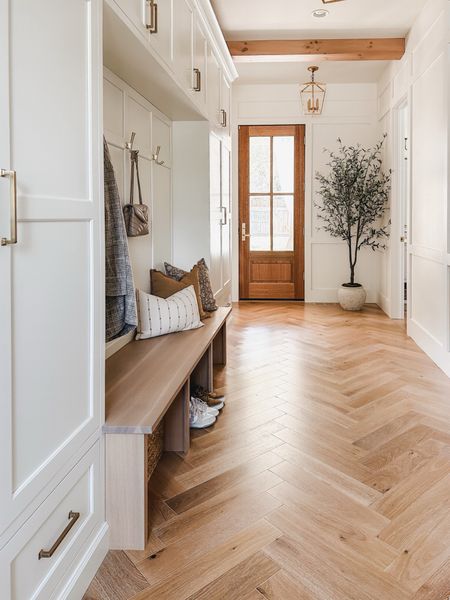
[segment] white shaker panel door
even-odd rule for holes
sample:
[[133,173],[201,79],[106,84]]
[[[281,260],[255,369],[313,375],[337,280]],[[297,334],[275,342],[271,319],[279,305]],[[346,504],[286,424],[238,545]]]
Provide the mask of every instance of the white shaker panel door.
[[221,141],[215,134],[211,133],[210,136],[210,246],[211,265],[209,264],[211,283],[214,294],[220,293],[222,287],[222,269],[221,226],[222,220],[221,199]]
[[182,87],[187,91],[192,93],[193,85],[193,9],[187,0],[173,0],[173,62],[174,70]]
[[[62,475],[77,451],[100,428],[104,345],[102,222],[103,175],[100,114],[101,92],[101,5],[99,0],[43,0],[39,2],[24,0],[0,0],[0,114],[2,134],[0,138],[0,168],[17,173],[17,243],[0,246],[0,379],[1,383],[0,426],[0,544],[4,531],[17,526],[18,514],[21,520]],[[10,237],[10,218],[14,216],[10,200],[11,176],[0,177],[0,237]]]
[[230,151],[223,143],[222,145],[221,182],[222,180],[221,208],[222,210],[221,233],[222,276],[221,284],[222,289],[231,285],[231,202],[230,179],[230,162],[231,158]]

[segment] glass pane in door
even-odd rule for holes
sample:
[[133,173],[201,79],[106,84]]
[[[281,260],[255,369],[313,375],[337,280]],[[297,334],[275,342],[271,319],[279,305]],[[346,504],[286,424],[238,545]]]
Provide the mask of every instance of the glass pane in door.
[[250,219],[250,251],[270,251],[271,249],[270,222],[271,218],[270,196],[251,196],[249,205]]
[[249,141],[250,167],[249,166],[250,176],[250,193],[270,193],[270,176],[271,160],[270,137],[251,137]]
[[282,196],[274,196],[273,201],[273,251],[294,251],[294,195],[284,195]]
[[290,193],[294,192],[294,136],[275,136],[273,139],[273,192]]

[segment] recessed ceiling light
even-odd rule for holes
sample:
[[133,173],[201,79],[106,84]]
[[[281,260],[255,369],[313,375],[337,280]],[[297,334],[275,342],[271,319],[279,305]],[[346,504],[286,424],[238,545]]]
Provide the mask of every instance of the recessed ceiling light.
[[325,9],[317,9],[312,12],[312,16],[316,18],[323,18],[329,15],[329,11]]

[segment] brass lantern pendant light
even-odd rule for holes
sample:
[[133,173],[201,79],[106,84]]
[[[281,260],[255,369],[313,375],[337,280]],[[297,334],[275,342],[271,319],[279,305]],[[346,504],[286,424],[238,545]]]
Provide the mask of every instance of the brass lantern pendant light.
[[305,83],[301,85],[300,95],[302,101],[303,111],[305,115],[319,115],[322,113],[326,92],[326,84],[315,82],[315,74],[320,68],[316,66],[311,66],[307,68],[311,73],[311,81]]

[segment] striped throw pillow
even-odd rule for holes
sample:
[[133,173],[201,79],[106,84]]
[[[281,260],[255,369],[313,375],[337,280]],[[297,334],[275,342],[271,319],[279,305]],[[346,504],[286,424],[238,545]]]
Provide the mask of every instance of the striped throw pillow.
[[203,326],[200,317],[196,295],[193,285],[185,288],[165,299],[138,290],[137,293],[139,320],[138,331],[136,339],[141,340],[176,332],[199,328]]

